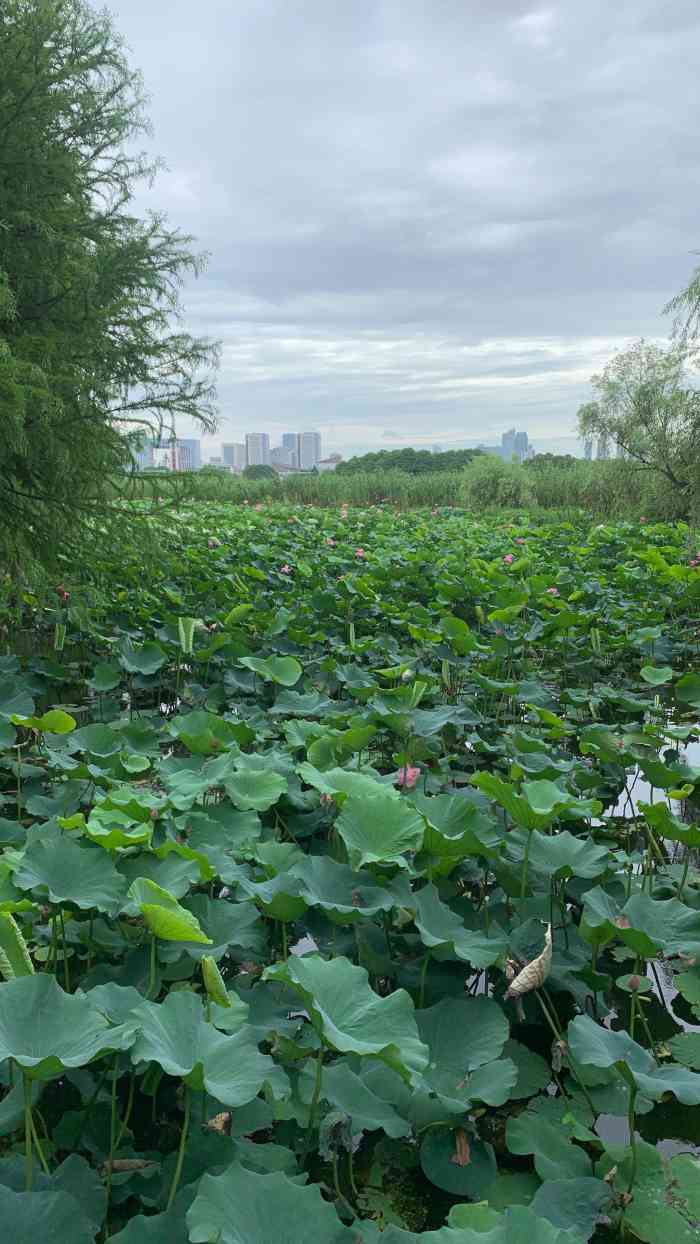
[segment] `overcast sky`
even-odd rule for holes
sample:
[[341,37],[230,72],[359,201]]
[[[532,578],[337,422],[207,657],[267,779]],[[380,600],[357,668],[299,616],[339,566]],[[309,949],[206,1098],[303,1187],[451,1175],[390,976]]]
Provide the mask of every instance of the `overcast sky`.
[[561,0],[551,5],[501,0],[113,0],[109,6],[151,96],[152,148],[168,166],[138,203],[164,210],[212,256],[206,273],[185,290],[188,327],[222,340],[220,440],[238,440],[246,430],[269,430],[275,442],[284,429],[318,428],[329,451],[496,438],[513,423],[536,440],[571,435],[590,374],[636,336],[662,336],[668,327],[660,309],[688,278],[700,249],[698,127],[700,108],[700,6],[696,0]]

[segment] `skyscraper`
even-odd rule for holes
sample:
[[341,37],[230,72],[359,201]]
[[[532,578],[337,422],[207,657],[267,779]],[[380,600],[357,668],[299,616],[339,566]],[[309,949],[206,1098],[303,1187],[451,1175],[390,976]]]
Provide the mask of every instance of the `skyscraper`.
[[282,448],[290,453],[290,457],[288,461],[288,465],[295,466],[299,466],[299,435],[296,433],[284,433],[282,437]]
[[610,448],[608,439],[605,435],[598,437],[596,452],[596,456],[598,460],[605,460],[610,458]]
[[515,433],[515,444],[514,451],[518,462],[522,463],[528,457],[529,446],[528,433],[523,431]]
[[593,443],[592,439],[588,438],[584,442],[584,458],[588,461],[592,460],[593,456]]
[[501,455],[506,461],[510,461],[513,455],[516,451],[516,435],[515,428],[512,428],[501,435]]
[[321,438],[319,433],[315,432],[301,432],[298,437],[298,464],[301,470],[310,470],[316,467],[321,458]]
[[242,471],[247,464],[246,449],[245,443],[230,443],[226,444],[222,444],[222,455],[224,464],[232,468],[237,472]]
[[270,465],[270,442],[268,433],[246,433],[246,454],[248,466],[259,465]]
[[198,438],[177,438],[174,443],[174,455],[175,469],[182,471],[197,470],[201,467],[201,444]]

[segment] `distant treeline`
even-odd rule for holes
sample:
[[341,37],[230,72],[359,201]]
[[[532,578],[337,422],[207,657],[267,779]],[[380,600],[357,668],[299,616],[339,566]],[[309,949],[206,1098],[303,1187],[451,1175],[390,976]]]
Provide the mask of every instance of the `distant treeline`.
[[405,472],[411,475],[417,475],[429,473],[457,471],[470,463],[475,457],[482,456],[482,451],[477,449],[464,449],[433,453],[426,449],[403,448],[394,450],[383,450],[354,457],[339,464],[334,474],[343,476],[396,470]]

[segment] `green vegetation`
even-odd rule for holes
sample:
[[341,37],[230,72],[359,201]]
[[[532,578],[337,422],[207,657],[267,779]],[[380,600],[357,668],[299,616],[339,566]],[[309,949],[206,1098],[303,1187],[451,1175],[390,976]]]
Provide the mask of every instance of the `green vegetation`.
[[64,548],[97,514],[103,523],[109,516],[108,494],[121,526],[129,517],[114,495],[118,478],[122,494],[129,484],[121,469],[129,458],[124,429],[169,427],[175,415],[188,415],[207,427],[213,422],[212,387],[208,372],[217,355],[211,344],[172,327],[181,281],[202,264],[189,240],[156,215],[144,221],[134,217],[132,201],[141,181],[155,171],[133,151],[146,126],[141,82],[128,66],[110,18],[78,0],[3,0],[0,28],[0,466],[0,559],[16,563],[55,557],[57,530]]
[[[581,1244],[624,1237],[660,1244],[696,1238],[699,1161],[690,1153],[669,1157],[653,1146],[675,1108],[674,1136],[696,1141],[700,1087],[698,1035],[679,1021],[700,1022],[700,871],[697,866],[699,766],[687,751],[698,738],[700,570],[685,524],[554,522],[469,517],[465,512],[197,504],[164,516],[144,508],[141,537],[68,568],[50,596],[6,586],[0,668],[0,1205],[8,1238],[82,1244],[92,1241],[322,1241]],[[622,1122],[614,1143],[596,1121],[613,1114]]]
[[636,471],[630,463],[621,459],[589,462],[577,459],[552,460],[545,454],[519,466],[485,454],[461,470],[413,475],[403,471],[366,472],[343,475],[333,472],[292,475],[286,478],[246,478],[221,471],[197,472],[188,476],[150,472],[134,481],[141,499],[161,498],[228,502],[238,505],[273,500],[335,507],[345,502],[362,506],[387,502],[400,508],[457,506],[500,513],[507,507],[531,512],[552,511],[580,520],[583,515],[601,519],[638,518],[683,519],[688,517],[687,499],[680,490],[670,489],[659,474]]
[[428,450],[417,450],[410,448],[393,450],[384,450],[357,456],[340,463],[336,469],[337,474],[343,476],[379,472],[401,471],[412,475],[418,475],[457,471],[481,454],[480,450],[464,449],[432,453]]

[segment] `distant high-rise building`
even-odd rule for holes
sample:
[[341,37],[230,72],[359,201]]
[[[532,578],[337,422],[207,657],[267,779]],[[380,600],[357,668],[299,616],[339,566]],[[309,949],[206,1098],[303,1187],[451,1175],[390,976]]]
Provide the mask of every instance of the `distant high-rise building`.
[[586,460],[590,461],[593,457],[593,439],[587,438],[584,442],[584,456]]
[[144,435],[140,435],[131,441],[131,448],[133,457],[134,465],[137,470],[145,470],[154,467],[154,443],[152,439]]
[[514,451],[517,459],[521,464],[528,457],[529,447],[528,432],[517,432],[515,436],[515,447]]
[[515,453],[516,441],[516,435],[515,428],[512,428],[501,435],[501,455],[505,460],[510,461]]
[[247,466],[260,465],[270,465],[270,442],[268,433],[246,433],[246,450]]
[[290,467],[297,467],[297,455],[295,450],[281,445],[271,449],[270,456],[271,465],[280,465]]
[[315,432],[303,432],[298,434],[298,464],[301,470],[310,470],[316,467],[321,458],[321,438],[319,433]]
[[247,464],[246,447],[245,443],[229,443],[227,444],[222,444],[222,457],[225,465],[231,467],[234,471],[239,472],[243,470]]
[[176,438],[174,442],[174,469],[181,471],[198,470],[201,466],[201,444],[198,438]]
[[605,435],[598,438],[596,450],[596,458],[599,460],[607,460],[610,456],[610,447],[608,439]]
[[282,448],[290,453],[291,456],[287,464],[293,466],[299,466],[299,437],[297,433],[284,433],[282,437]]
[[527,432],[516,432],[515,427],[502,434],[501,440],[500,455],[505,461],[510,461],[514,458],[521,463],[528,458],[530,449],[528,436]]

